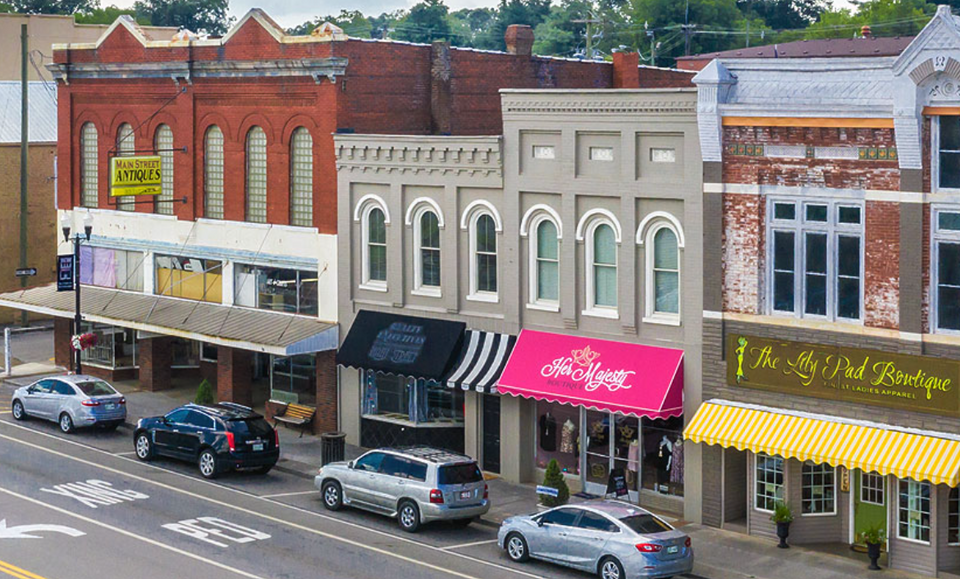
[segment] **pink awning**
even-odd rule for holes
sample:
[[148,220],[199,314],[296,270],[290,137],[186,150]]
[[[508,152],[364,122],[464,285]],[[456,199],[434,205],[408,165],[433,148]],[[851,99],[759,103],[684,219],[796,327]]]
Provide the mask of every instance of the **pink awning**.
[[665,418],[682,414],[683,392],[683,350],[672,349],[527,330],[522,330],[497,386],[498,392],[520,396],[649,418]]

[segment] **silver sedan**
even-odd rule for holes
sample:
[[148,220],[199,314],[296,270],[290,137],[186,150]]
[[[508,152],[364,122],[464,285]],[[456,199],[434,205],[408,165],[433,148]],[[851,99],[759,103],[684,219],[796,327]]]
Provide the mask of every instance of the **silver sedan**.
[[15,391],[12,398],[12,413],[14,418],[18,420],[34,417],[57,422],[64,433],[71,433],[78,427],[99,425],[109,429],[114,429],[126,420],[126,398],[118,392],[109,384],[101,379],[85,375],[65,375],[44,378]]
[[512,560],[519,562],[534,558],[597,574],[603,579],[652,578],[665,578],[692,572],[694,559],[690,538],[650,512],[631,504],[619,501],[599,500],[558,507],[534,515],[510,517],[503,522],[498,532],[498,544]]

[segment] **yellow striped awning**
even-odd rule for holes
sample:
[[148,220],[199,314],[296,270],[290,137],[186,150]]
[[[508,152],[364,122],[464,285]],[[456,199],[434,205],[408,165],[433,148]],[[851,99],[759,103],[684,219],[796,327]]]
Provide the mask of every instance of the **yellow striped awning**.
[[703,403],[684,431],[684,438],[691,441],[784,457],[870,471],[955,487],[960,483],[960,441],[933,434],[929,435],[826,416],[819,416],[716,400]]

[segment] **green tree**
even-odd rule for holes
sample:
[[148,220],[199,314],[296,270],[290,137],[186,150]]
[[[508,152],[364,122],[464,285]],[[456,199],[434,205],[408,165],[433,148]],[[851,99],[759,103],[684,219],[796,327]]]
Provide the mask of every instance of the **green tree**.
[[799,29],[804,28],[817,20],[819,16],[830,8],[829,3],[825,0],[738,0],[738,6],[745,18],[753,20],[760,18],[769,28],[778,30]]
[[[682,25],[688,22],[697,27],[690,30],[690,54],[714,51],[741,46],[744,39],[741,35],[723,33],[737,30],[737,22],[743,18],[735,0],[691,0],[684,2],[673,0],[631,0],[630,15],[632,22],[639,25],[642,32],[644,22],[654,31],[656,40],[660,45],[657,52],[659,65],[672,65],[671,59],[685,54],[685,36]],[[719,34],[708,34],[710,30],[721,32]]]
[[203,379],[199,385],[195,399],[195,404],[210,405],[214,404],[216,400],[214,390],[211,384],[207,379]]
[[308,35],[316,28],[325,22],[329,22],[343,29],[346,35],[359,38],[371,38],[372,25],[369,19],[358,10],[348,10],[342,9],[339,15],[335,16],[331,15],[316,18],[308,21],[294,28],[288,29],[288,34],[295,35]]
[[819,16],[818,20],[805,29],[783,36],[790,39],[803,38],[811,39],[826,38],[848,38],[859,35],[862,26],[869,25],[873,36],[907,36],[914,35],[922,29],[936,10],[936,5],[922,0],[872,0],[858,4],[855,11],[846,8],[826,11]]
[[135,17],[139,24],[149,25],[150,21],[144,17],[136,18],[136,10],[130,9],[122,9],[112,5],[105,8],[98,8],[88,13],[79,13],[75,15],[75,22],[82,24],[112,24],[116,19],[122,15],[127,15]]
[[3,3],[12,7],[12,12],[31,14],[51,14],[68,15],[80,13],[89,13],[99,8],[99,0],[7,0]]
[[497,15],[496,9],[492,8],[480,7],[482,8],[465,8],[449,14],[449,19],[453,36],[452,42],[462,46],[467,46],[484,49],[492,49],[497,45],[493,40],[491,31]]
[[411,7],[409,12],[394,25],[395,31],[392,37],[401,40],[420,43],[430,43],[436,40],[450,40],[452,31],[448,15],[448,7],[440,0],[425,0]]
[[368,18],[372,28],[371,33],[371,37],[376,38],[388,38],[390,33],[395,27],[396,23],[406,15],[406,11],[401,9],[393,12],[385,12],[375,17],[370,15]]
[[505,49],[504,35],[508,26],[512,24],[519,24],[528,25],[535,28],[546,19],[550,12],[550,0],[500,0],[497,12],[497,16],[491,29],[491,39],[492,49],[501,50]]
[[220,35],[225,34],[233,19],[227,16],[229,0],[138,0],[134,6],[138,18],[146,18],[153,26],[167,26],[187,29],[193,32]]
[[557,489],[558,493],[557,497],[543,494],[539,495],[541,503],[546,506],[551,507],[559,506],[565,504],[569,501],[569,489],[556,459],[551,459],[547,466],[542,486],[550,488]]

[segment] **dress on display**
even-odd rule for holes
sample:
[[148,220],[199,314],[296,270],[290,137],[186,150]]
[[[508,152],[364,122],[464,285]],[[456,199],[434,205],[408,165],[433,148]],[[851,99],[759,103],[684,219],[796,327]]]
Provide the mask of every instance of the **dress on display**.
[[574,444],[576,429],[576,427],[572,421],[568,419],[562,427],[561,432],[560,452],[565,453],[573,453],[577,451]]
[[551,414],[548,413],[541,416],[539,422],[539,430],[540,448],[547,452],[554,452],[556,448],[557,427],[556,420]]
[[682,484],[684,479],[684,458],[682,441],[679,441],[673,445],[672,462],[670,468],[670,482],[673,483]]

